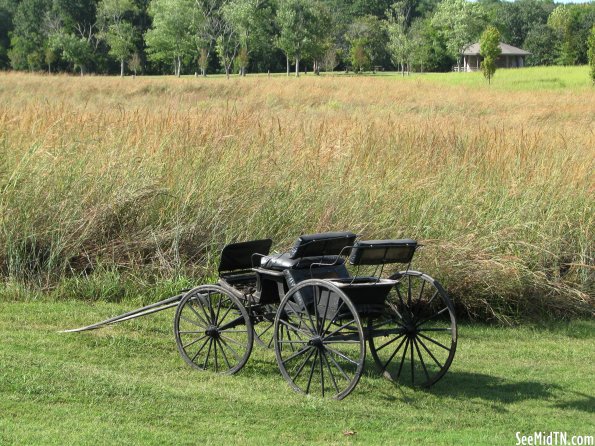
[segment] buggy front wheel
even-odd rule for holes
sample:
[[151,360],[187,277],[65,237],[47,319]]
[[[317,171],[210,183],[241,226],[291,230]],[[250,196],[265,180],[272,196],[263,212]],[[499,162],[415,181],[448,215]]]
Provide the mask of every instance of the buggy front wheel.
[[321,396],[331,396],[337,399],[342,399],[354,389],[360,379],[364,366],[366,349],[363,329],[356,309],[348,297],[338,288],[328,281],[312,279],[305,281],[290,289],[280,303],[275,320],[274,329],[274,343],[278,366],[283,376],[293,389],[299,392]]
[[229,291],[219,286],[213,285],[204,285],[193,289],[184,296],[178,305],[174,319],[174,334],[179,352],[186,363],[199,370],[209,370],[223,374],[234,374],[244,366],[250,355],[253,344],[253,329],[248,313],[240,301]]

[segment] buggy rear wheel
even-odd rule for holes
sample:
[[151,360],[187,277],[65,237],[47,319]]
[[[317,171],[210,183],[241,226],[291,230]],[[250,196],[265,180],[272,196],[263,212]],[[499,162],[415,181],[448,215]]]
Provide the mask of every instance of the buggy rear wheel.
[[240,370],[246,363],[251,353],[253,342],[253,329],[247,311],[237,297],[229,291],[219,286],[213,285],[206,285],[195,288],[187,293],[180,302],[177,308],[174,319],[174,333],[178,349],[184,361],[194,368],[201,370],[209,370],[223,374],[233,374]]
[[283,376],[293,389],[299,392],[321,396],[331,396],[337,399],[342,399],[354,389],[360,379],[364,366],[366,349],[363,329],[356,309],[348,297],[338,288],[327,281],[314,279],[304,281],[289,290],[279,305],[274,326],[274,344],[278,366]]
[[386,313],[370,321],[368,327],[370,352],[378,368],[388,379],[412,386],[429,387],[442,378],[450,366],[455,354],[457,342],[457,328],[454,307],[446,292],[438,282],[423,273],[415,271],[404,271],[389,277],[398,281],[391,291],[386,301]]

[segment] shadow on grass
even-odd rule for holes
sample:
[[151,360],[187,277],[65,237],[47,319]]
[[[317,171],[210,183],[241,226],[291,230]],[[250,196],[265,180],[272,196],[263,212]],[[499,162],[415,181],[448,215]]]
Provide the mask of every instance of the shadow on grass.
[[552,391],[560,387],[535,381],[514,381],[484,374],[465,372],[449,371],[442,380],[430,389],[424,389],[423,391],[442,396],[460,399],[481,399],[498,403],[512,403],[532,399],[547,399],[553,396]]
[[566,409],[582,411],[591,414],[595,413],[595,397],[578,392],[571,392],[575,395],[580,397],[571,401],[565,401],[555,405],[555,407],[562,409]]

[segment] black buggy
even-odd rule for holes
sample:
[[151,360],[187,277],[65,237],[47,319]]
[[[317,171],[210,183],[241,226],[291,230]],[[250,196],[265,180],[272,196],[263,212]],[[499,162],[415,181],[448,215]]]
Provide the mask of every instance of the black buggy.
[[[283,376],[295,391],[342,399],[354,389],[363,373],[367,343],[374,362],[385,377],[408,385],[430,387],[446,373],[454,357],[457,341],[457,328],[453,304],[440,284],[426,274],[408,269],[418,245],[413,239],[356,241],[357,236],[349,231],[300,236],[288,253],[268,255],[273,241],[269,239],[230,244],[221,253],[218,282],[213,285],[202,285],[179,295],[90,326],[69,331],[83,331],[134,318],[175,306],[174,333],[178,350],[185,361],[194,368],[226,374],[236,373],[245,365],[251,353],[254,341],[263,346],[275,349],[277,363]],[[406,268],[385,278],[380,277],[385,264],[405,264]]]

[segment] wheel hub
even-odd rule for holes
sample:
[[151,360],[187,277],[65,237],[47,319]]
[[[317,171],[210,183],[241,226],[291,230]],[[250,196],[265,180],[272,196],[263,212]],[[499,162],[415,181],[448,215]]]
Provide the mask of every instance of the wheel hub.
[[213,338],[218,338],[220,333],[218,328],[215,326],[211,326],[205,331],[205,335],[206,335]]
[[321,337],[318,336],[318,337],[313,338],[308,341],[308,345],[320,348],[323,346],[323,342]]
[[405,327],[405,334],[409,337],[414,337],[417,335],[418,331],[418,330],[417,326],[413,323],[408,323]]

